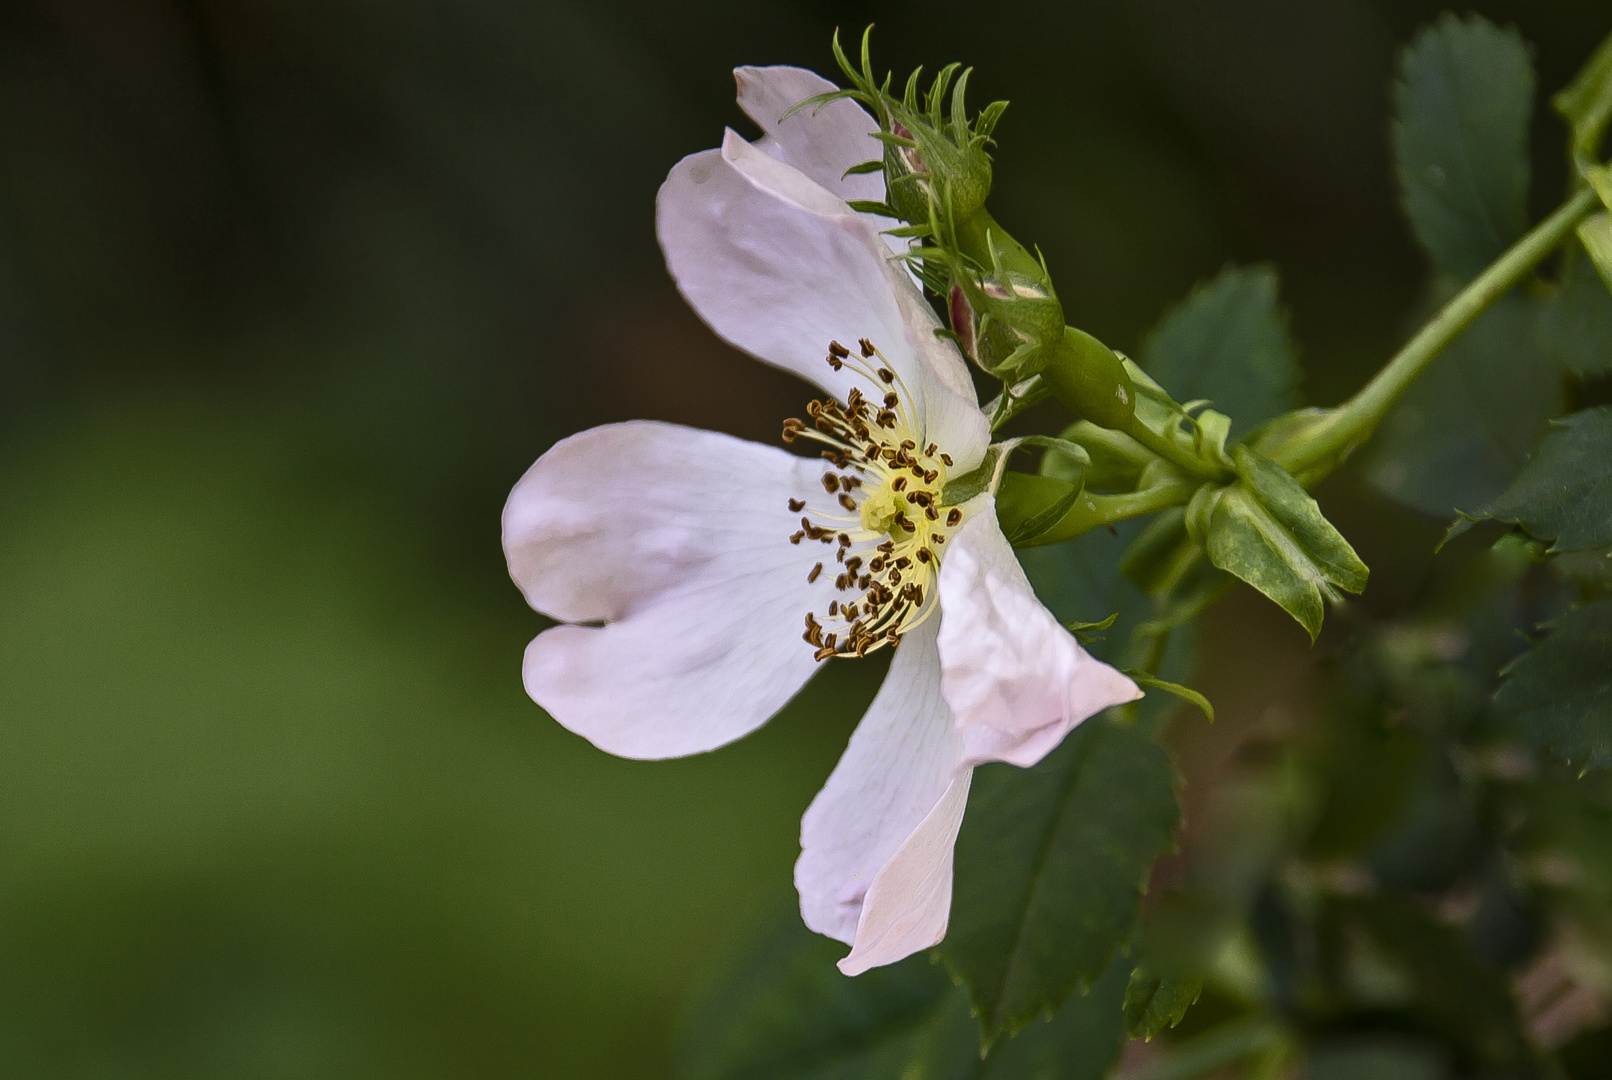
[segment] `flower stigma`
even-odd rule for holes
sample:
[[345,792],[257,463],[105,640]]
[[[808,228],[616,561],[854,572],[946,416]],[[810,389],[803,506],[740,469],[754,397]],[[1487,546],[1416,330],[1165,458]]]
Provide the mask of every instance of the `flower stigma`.
[[[869,393],[853,386],[845,400],[811,401],[807,411],[812,423],[790,418],[782,429],[786,443],[805,437],[828,446],[820,456],[832,466],[821,482],[840,510],[803,518],[789,542],[817,541],[834,549],[833,562],[817,561],[807,573],[809,583],[832,572],[837,596],[824,612],[808,611],[803,638],[819,661],[834,657],[859,657],[885,646],[897,646],[901,635],[923,623],[938,607],[935,584],[945,543],[963,525],[964,510],[943,503],[942,494],[953,458],[927,439],[909,389],[873,343],[863,337],[857,356],[834,340],[825,361],[837,372],[849,368],[868,382]],[[806,510],[804,500],[790,499],[790,511]]]

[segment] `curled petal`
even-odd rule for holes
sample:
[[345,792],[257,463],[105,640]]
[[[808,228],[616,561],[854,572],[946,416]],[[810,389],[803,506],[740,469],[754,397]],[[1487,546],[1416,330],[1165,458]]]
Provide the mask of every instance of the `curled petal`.
[[845,175],[852,166],[883,157],[883,146],[874,136],[879,124],[853,101],[844,98],[784,115],[798,103],[836,88],[834,84],[807,69],[783,65],[761,67],[747,66],[734,69],[739,105],[762,129],[766,136],[754,145],[793,167],[842,200],[883,201],[885,190],[882,172]]
[[533,608],[569,623],[539,634],[526,651],[524,677],[528,693],[562,724],[608,752],[632,758],[663,758],[709,750],[750,732],[783,706],[816,669],[811,650],[801,639],[804,612],[823,609],[833,592],[830,573],[808,583],[811,566],[833,550],[816,542],[789,543],[803,513],[788,509],[792,497],[820,516],[827,509],[819,463],[731,437],[662,423],[639,421],[593,428],[559,442],[516,485],[503,512],[503,540],[511,574]]
[[836,372],[823,359],[834,339],[854,350],[862,337],[874,342],[903,383],[923,425],[923,438],[941,444],[963,472],[980,462],[989,438],[989,423],[980,410],[960,354],[952,343],[935,335],[939,323],[904,269],[893,261],[874,224],[803,173],[728,132],[722,149],[687,157],[673,169],[657,197],[657,228],[669,269],[689,304],[720,336],[756,357],[806,378],[842,400],[854,386],[867,394],[886,390],[848,364]]
[[933,621],[903,636],[886,679],[826,784],[806,812],[802,824],[802,852],[794,871],[805,923],[814,930],[853,945],[853,951],[840,965],[849,974],[894,961],[937,942],[944,935],[950,903],[951,848],[966,800],[968,770],[958,771],[964,741],[940,692],[940,669]]
[[992,497],[987,496],[951,542],[939,576],[939,595],[944,616],[938,636],[942,689],[966,743],[965,760],[971,764],[995,760],[1030,766],[1055,747],[1076,724],[1108,707],[1141,698],[1141,692],[1130,678],[1089,655],[1036,597],[998,525]]

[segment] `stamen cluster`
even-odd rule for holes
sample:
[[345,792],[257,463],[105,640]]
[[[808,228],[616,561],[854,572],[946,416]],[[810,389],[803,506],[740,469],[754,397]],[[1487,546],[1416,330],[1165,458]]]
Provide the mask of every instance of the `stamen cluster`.
[[[808,407],[809,424],[791,417],[783,426],[786,443],[803,436],[828,446],[820,455],[834,467],[821,480],[844,513],[818,514],[815,521],[804,515],[789,542],[815,541],[834,548],[834,567],[825,560],[815,563],[807,575],[809,583],[832,570],[836,592],[851,594],[831,601],[825,613],[807,612],[804,637],[819,661],[835,656],[862,656],[878,648],[897,645],[900,635],[920,624],[935,610],[935,587],[942,547],[964,520],[961,508],[943,504],[943,493],[952,458],[924,436],[920,417],[910,403],[911,394],[875,346],[864,337],[857,356],[834,340],[825,361],[838,372],[848,367],[867,379],[872,396],[853,386],[845,400],[812,401]],[[804,500],[789,500],[793,513],[806,509]]]

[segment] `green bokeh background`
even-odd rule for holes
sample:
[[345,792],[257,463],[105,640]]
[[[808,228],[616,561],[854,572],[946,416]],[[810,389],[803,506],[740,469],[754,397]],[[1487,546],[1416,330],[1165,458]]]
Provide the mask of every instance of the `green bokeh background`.
[[[830,31],[874,22],[881,63],[976,63],[978,99],[1015,102],[999,130],[997,217],[1045,251],[1073,320],[1130,351],[1161,310],[1228,261],[1278,263],[1314,402],[1336,401],[1393,347],[1418,300],[1423,269],[1394,204],[1385,132],[1394,47],[1441,6],[1356,0],[1108,0],[1055,4],[717,2],[701,4],[463,0],[12,0],[0,6],[0,862],[0,1075],[51,1077],[664,1077],[677,1003],[707,961],[788,888],[799,817],[879,679],[877,663],[833,666],[764,731],[714,755],[644,764],[608,758],[549,721],[520,690],[520,649],[541,625],[503,575],[497,512],[513,480],[554,439],[592,423],[649,415],[771,440],[806,391],[720,345],[679,303],[653,246],[653,193],[672,162],[747,124],[732,103],[731,66],[786,61],[827,70]],[[1300,632],[1258,604],[1232,599],[1199,681],[1222,701],[1227,732],[1303,677]],[[1438,529],[1385,506],[1344,475],[1322,497],[1377,571],[1367,605],[1409,595]],[[1535,42],[1542,90],[1561,86],[1608,27],[1600,2],[1474,4]],[[1534,200],[1547,208],[1565,183],[1556,125],[1538,118]],[[1184,767],[1215,752],[1203,737],[1179,740]]]

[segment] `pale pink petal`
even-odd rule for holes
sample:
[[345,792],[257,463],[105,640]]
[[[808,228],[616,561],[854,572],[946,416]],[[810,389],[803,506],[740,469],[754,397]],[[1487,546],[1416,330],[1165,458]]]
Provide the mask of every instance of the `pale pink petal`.
[[766,136],[755,145],[799,170],[819,185],[843,200],[883,201],[885,191],[882,172],[844,175],[853,166],[882,158],[883,146],[874,136],[879,124],[853,100],[839,99],[819,107],[810,107],[785,116],[797,103],[836,88],[834,84],[809,70],[789,66],[743,67],[734,69],[740,107],[761,127]]
[[[815,561],[833,567],[833,548],[812,541],[788,542],[804,512],[820,520],[835,511],[820,482],[822,463],[718,434],[646,420],[591,429],[562,441],[541,457],[514,488],[503,513],[504,547],[512,576],[534,609],[571,623],[540,634],[527,649],[523,675],[528,693],[562,724],[610,753],[637,758],[663,758],[709,750],[750,732],[785,704],[816,669],[811,649],[801,638],[806,611],[823,611],[833,594],[831,569],[811,585],[806,580]],[[807,511],[789,511],[789,498],[806,501]]]
[[[867,923],[865,900],[878,877],[936,808],[956,780],[964,744],[940,691],[940,668],[933,620],[903,636],[881,689],[853,735],[836,768],[807,811],[802,822],[802,852],[794,871],[805,923],[812,929],[847,943],[864,940],[859,927]],[[894,882],[881,890],[883,898],[878,937],[894,922],[890,913],[903,905],[902,897]],[[926,839],[915,846],[898,877],[908,881],[912,860],[932,851]],[[914,896],[915,913],[931,902]],[[946,900],[940,902],[940,926],[944,928]],[[944,874],[949,888],[949,853]]]
[[674,168],[657,196],[657,227],[669,269],[689,304],[721,337],[758,358],[808,379],[842,400],[852,387],[884,394],[849,364],[836,373],[823,360],[833,339],[854,350],[862,337],[876,344],[901,379],[924,428],[923,438],[940,444],[964,472],[979,462],[989,439],[989,423],[978,408],[964,363],[954,344],[934,334],[940,324],[903,268],[893,261],[872,220],[850,211],[843,201],[798,170],[770,156],[729,132],[721,149],[687,157]]
[[940,942],[946,934],[952,894],[954,848],[966,807],[972,769],[965,769],[954,778],[945,793],[875,878],[866,895],[852,951],[838,962],[839,970],[850,977],[872,968],[892,963]]
[[938,584],[943,618],[938,639],[943,692],[966,742],[965,760],[971,764],[996,759],[1028,767],[1054,748],[1077,723],[1106,708],[1142,697],[1133,680],[1086,653],[1074,638],[1038,600],[997,523],[993,499],[987,497],[948,545]]

